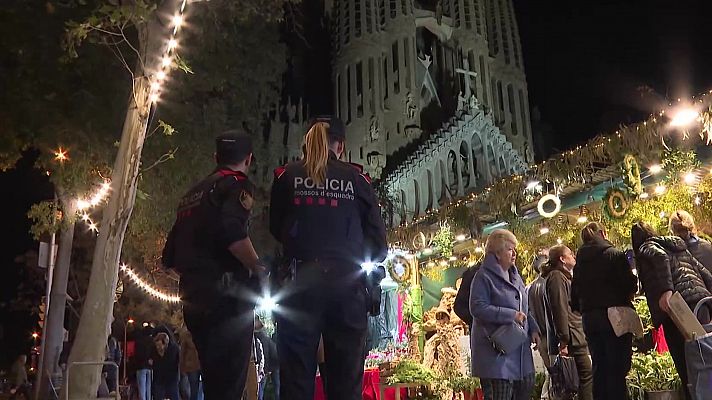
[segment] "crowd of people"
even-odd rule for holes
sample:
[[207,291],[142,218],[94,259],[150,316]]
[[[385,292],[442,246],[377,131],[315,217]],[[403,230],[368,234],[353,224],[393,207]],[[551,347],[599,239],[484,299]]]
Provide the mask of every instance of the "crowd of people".
[[[619,332],[609,317],[611,311],[637,319],[632,302],[638,292],[645,294],[655,328],[663,327],[664,335],[687,399],[691,399],[688,384],[683,335],[670,317],[670,297],[677,291],[692,310],[701,299],[712,295],[712,245],[697,235],[694,219],[688,212],[681,210],[671,215],[668,235],[661,235],[645,222],[637,222],[631,229],[631,255],[612,245],[603,224],[590,221],[581,231],[582,244],[576,251],[562,244],[540,251],[534,264],[540,275],[526,289],[515,265],[518,240],[512,232],[502,229],[496,230],[487,238],[484,261],[464,274],[472,283],[463,282],[462,289],[469,301],[469,310],[473,319],[471,334],[472,366],[473,375],[480,378],[486,400],[530,400],[535,374],[531,344],[535,344],[546,366],[550,367],[557,356],[570,357],[574,360],[579,377],[578,399],[621,400],[629,398],[625,379],[631,367],[633,332]],[[518,340],[509,327],[515,323],[527,334]],[[541,399],[555,399],[545,383]],[[518,345],[504,351],[508,341],[519,340]],[[458,294],[458,302],[465,297]]]
[[[200,360],[192,336],[188,330],[183,329],[176,332],[165,326],[154,328],[148,322],[133,336],[134,350],[128,359],[129,375],[125,378],[131,387],[129,398],[140,400],[162,399],[179,400],[204,400],[204,394]],[[275,342],[265,328],[260,317],[255,315],[255,325],[252,361],[255,367],[258,389],[257,399],[263,400],[267,381],[271,382],[276,391],[279,387],[279,375],[277,353]],[[118,390],[117,381],[110,376],[117,374],[113,366],[106,366],[103,371],[103,379],[99,389],[98,397],[105,397]],[[110,336],[107,347],[107,361],[111,361],[120,366],[123,361],[119,348],[118,352],[111,346],[116,340]]]

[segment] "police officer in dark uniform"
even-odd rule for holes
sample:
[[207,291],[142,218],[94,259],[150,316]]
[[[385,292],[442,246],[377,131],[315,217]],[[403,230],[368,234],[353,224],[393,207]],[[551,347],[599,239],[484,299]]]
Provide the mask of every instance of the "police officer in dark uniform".
[[380,282],[383,274],[374,280],[361,265],[365,262],[380,262],[387,254],[386,234],[377,199],[369,178],[358,165],[338,161],[344,151],[345,133],[343,122],[335,118],[326,117],[317,119],[305,137],[304,159],[276,169],[271,197],[270,230],[274,237],[282,243],[288,264],[285,283],[281,290],[276,317],[281,379],[281,398],[292,400],[313,400],[319,338],[323,336],[326,370],[326,389],[329,400],[361,400],[365,340],[367,335],[367,316],[370,306],[367,282]]
[[259,259],[248,236],[248,222],[253,203],[254,186],[245,175],[253,160],[251,139],[231,130],[217,138],[215,158],[218,166],[213,173],[189,190],[179,203],[176,222],[170,232],[163,253],[164,267],[174,269],[181,275],[180,290],[185,322],[194,339],[201,363],[206,400],[242,399],[251,352],[254,315],[256,279],[264,279],[266,267]]

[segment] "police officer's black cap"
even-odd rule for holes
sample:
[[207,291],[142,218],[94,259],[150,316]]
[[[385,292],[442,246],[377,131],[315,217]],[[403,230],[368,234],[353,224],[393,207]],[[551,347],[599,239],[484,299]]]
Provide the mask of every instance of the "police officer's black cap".
[[231,130],[223,133],[216,138],[216,155],[219,163],[237,163],[243,161],[247,156],[253,152],[252,141],[249,136],[236,130]]
[[344,141],[346,138],[345,126],[342,120],[337,117],[328,115],[321,115],[313,118],[309,126],[312,126],[318,122],[324,122],[329,124],[329,130],[328,134],[330,138],[336,139],[342,141]]

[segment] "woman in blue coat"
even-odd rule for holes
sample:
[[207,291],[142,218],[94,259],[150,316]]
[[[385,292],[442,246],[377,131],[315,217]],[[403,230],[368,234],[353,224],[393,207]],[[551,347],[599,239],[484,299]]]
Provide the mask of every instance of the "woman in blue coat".
[[[470,303],[470,311],[474,320],[471,336],[472,362],[473,375],[480,378],[484,394],[486,400],[528,400],[534,384],[534,365],[530,342],[539,344],[539,327],[529,311],[528,300],[524,283],[515,266],[517,240],[514,234],[506,230],[500,229],[491,233],[486,242],[486,254],[481,267],[471,284]],[[496,350],[487,337],[500,327],[514,322],[521,324],[529,335],[530,341],[526,341],[516,350],[503,354]]]

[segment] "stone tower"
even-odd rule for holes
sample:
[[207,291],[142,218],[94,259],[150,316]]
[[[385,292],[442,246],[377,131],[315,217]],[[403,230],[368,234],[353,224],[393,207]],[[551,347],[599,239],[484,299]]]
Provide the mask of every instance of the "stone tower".
[[380,176],[388,156],[421,137],[423,122],[421,112],[427,106],[437,106],[454,114],[469,108],[484,108],[511,144],[526,160],[532,160],[531,129],[529,118],[527,91],[520,44],[512,0],[437,0],[434,9],[418,8],[413,0],[326,0],[325,9],[332,28],[334,111],[347,125],[347,159],[362,164],[374,176]]

